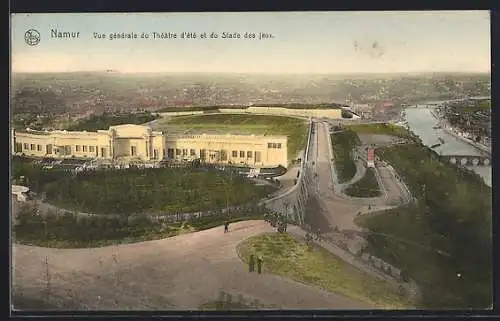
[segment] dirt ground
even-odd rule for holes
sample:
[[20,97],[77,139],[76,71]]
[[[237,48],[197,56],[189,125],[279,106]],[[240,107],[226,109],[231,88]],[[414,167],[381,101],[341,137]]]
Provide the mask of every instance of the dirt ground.
[[325,290],[266,273],[260,275],[247,272],[247,268],[238,257],[235,248],[238,243],[251,236],[273,230],[265,221],[247,221],[231,224],[229,233],[223,233],[223,227],[178,236],[162,240],[92,249],[53,249],[19,245],[13,245],[13,297],[23,297],[24,309],[28,300],[63,309],[108,310],[141,310],[196,309],[204,303],[215,300],[222,291],[286,309],[361,309],[372,308],[365,304]]

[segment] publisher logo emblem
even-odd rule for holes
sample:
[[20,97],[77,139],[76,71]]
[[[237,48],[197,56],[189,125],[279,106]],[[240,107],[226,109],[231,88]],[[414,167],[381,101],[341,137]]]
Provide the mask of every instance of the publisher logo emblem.
[[40,34],[37,30],[33,29],[29,29],[25,34],[24,37],[26,44],[30,45],[31,46],[35,46],[39,44],[40,40]]

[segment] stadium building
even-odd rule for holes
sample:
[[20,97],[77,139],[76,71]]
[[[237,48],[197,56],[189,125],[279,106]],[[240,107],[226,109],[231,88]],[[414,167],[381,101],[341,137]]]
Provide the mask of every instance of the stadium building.
[[158,131],[153,131],[149,126],[126,124],[111,127],[107,130],[100,130],[96,132],[76,131],[37,131],[28,129],[23,131],[12,130],[12,151],[14,155],[21,155],[34,157],[49,158],[104,159],[122,161],[140,160],[146,162],[165,160],[178,161],[190,161],[198,159],[202,162],[210,163],[231,164],[249,166],[257,168],[261,167],[280,166],[287,167],[287,136],[247,135],[210,135],[206,134],[194,135],[171,135]]

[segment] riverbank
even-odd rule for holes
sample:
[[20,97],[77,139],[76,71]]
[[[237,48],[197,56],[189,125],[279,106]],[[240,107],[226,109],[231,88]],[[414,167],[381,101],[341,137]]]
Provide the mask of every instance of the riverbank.
[[489,149],[486,145],[479,143],[475,142],[469,138],[465,137],[456,130],[452,128],[446,119],[439,114],[439,112],[436,112],[435,108],[431,108],[430,111],[431,115],[437,120],[439,124],[445,132],[465,142],[473,147],[479,151],[487,153],[491,155],[491,146]]
[[467,143],[478,150],[482,152],[487,153],[491,156],[491,149],[484,145],[473,141],[472,140],[467,138],[460,134],[456,131],[447,127],[443,127],[443,130],[449,134]]
[[[433,146],[438,142],[440,137],[446,141],[434,150],[441,155],[474,155],[478,156],[486,152],[466,141],[455,133],[448,132],[442,128],[439,129],[435,128],[439,121],[439,117],[435,117],[432,113],[437,113],[437,110],[432,108],[408,108],[402,113],[411,131],[420,138],[423,144],[429,147]],[[469,169],[480,175],[488,186],[491,186],[492,177],[491,172],[491,166],[469,166]]]

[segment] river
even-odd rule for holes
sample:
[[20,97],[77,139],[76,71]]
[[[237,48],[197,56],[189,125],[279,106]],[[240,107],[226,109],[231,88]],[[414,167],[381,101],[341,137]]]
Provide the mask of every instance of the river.
[[[437,119],[432,114],[430,108],[406,108],[405,110],[407,123],[410,130],[420,137],[420,138],[425,145],[430,146],[440,143],[438,138],[442,138],[445,143],[434,149],[439,155],[470,155],[477,156],[482,155],[478,150],[462,140],[448,133],[441,129],[433,129],[438,123]],[[491,179],[492,175],[491,170],[491,166],[467,166],[472,170],[480,175],[486,184],[491,187]]]

